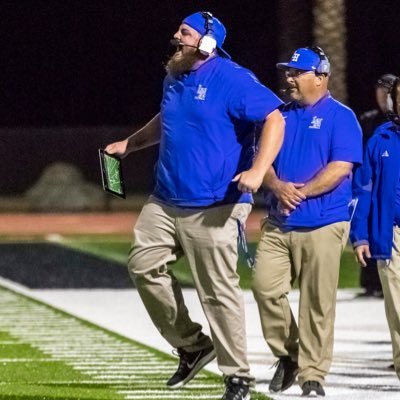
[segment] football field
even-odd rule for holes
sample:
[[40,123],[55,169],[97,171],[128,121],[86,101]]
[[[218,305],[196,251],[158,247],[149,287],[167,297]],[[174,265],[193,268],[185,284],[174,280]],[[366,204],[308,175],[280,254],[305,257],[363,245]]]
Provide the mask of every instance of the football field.
[[[220,397],[223,390],[221,379],[215,374],[205,371],[183,389],[176,391],[165,389],[165,382],[176,367],[176,359],[150,348],[84,321],[25,296],[0,286],[0,366],[1,372],[0,399],[158,399],[215,399]],[[265,397],[256,396],[260,399]]]
[[[27,230],[26,216],[23,221],[9,225],[10,229],[25,229],[24,236],[9,231],[0,244],[0,348],[0,399],[180,399],[220,399],[224,389],[217,363],[213,362],[182,390],[172,391],[165,389],[165,382],[177,367],[177,358],[171,355],[171,348],[155,329],[137,293],[126,274],[127,231],[120,235],[110,219],[108,228],[116,231],[105,231],[91,237],[86,219],[79,236],[75,234],[74,219],[62,219],[58,227],[56,218],[51,231],[39,232],[40,223],[33,223],[31,231]],[[357,288],[339,289],[335,335],[334,361],[326,383],[326,399],[379,400],[394,400],[400,398],[400,386],[394,371],[388,368],[392,362],[390,339],[385,318],[382,299],[365,299],[357,297]],[[257,392],[252,396],[253,400],[267,399],[269,382],[275,370],[270,366],[276,361],[263,340],[256,304],[250,290],[245,290],[246,321],[249,360],[252,371],[257,379]],[[190,281],[184,273],[181,277],[187,284],[184,295],[192,319],[202,324],[208,334],[208,326],[194,289],[190,288]],[[300,399],[301,389],[295,385],[283,394],[270,396],[273,400]],[[353,273],[350,266],[343,279],[351,288],[358,271]],[[300,300],[296,289],[289,296],[295,314]],[[11,220],[4,217],[0,227],[0,234]],[[243,285],[247,288],[249,275],[247,268],[243,276]],[[108,224],[97,220],[99,228],[104,229]],[[184,262],[176,272],[183,273],[186,268]],[[64,227],[69,232],[61,232],[59,227]],[[350,253],[345,256],[351,260]]]

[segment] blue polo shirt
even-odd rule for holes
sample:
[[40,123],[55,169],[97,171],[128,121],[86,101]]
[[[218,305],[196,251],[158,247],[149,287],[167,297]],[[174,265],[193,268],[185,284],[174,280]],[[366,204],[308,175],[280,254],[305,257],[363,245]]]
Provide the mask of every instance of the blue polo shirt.
[[[294,101],[282,107],[282,113],[286,123],[284,142],[280,152],[274,163],[275,171],[280,180],[298,183],[305,183],[310,180],[330,162],[337,161],[344,161],[354,163],[362,163],[362,131],[352,110],[337,101],[329,93],[312,106],[301,106]],[[270,210],[270,218],[278,224],[289,229],[304,227],[317,227],[341,221],[349,221],[349,204],[352,198],[351,177],[347,177],[336,188],[329,192],[314,198],[309,198],[304,201],[287,217],[280,215],[276,208],[276,199],[272,196],[267,196],[267,204]]]
[[255,128],[257,123],[263,122],[266,116],[282,104],[281,100],[271,91],[260,83],[251,72],[228,59],[217,56],[202,64],[198,69],[177,78],[167,76],[164,81],[163,96],[161,107],[162,132],[154,195],[158,198],[170,204],[183,207],[204,207],[221,203],[252,202],[252,195],[242,194],[237,188],[237,182],[231,182],[235,175],[251,167],[255,148]]

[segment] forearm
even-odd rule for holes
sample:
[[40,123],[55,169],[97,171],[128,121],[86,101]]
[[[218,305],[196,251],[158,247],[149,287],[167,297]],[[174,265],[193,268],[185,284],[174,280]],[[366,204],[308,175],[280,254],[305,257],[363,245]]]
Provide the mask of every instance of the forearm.
[[320,171],[317,175],[305,184],[300,190],[306,197],[315,197],[321,195],[330,191],[337,187],[347,176],[351,173],[353,164],[348,162],[336,161],[328,163],[326,167]]
[[275,193],[276,193],[279,186],[280,181],[276,174],[275,170],[273,166],[271,166],[266,173],[263,180],[263,186],[268,189]]
[[143,149],[159,143],[161,135],[161,121],[160,114],[158,114],[143,127],[127,138],[127,153]]
[[262,178],[270,168],[278,153],[283,143],[284,131],[284,127],[285,123],[281,114],[278,110],[274,110],[267,118],[263,126],[259,143],[258,151],[254,161],[252,169],[256,171]]

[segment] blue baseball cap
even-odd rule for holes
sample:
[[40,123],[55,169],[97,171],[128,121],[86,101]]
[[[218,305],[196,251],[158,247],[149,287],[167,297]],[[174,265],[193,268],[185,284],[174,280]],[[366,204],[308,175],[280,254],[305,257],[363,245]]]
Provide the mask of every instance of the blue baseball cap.
[[[290,61],[286,63],[277,63],[276,67],[280,69],[284,69],[293,68],[306,71],[316,71],[317,73],[317,68],[320,66],[321,60],[320,56],[314,51],[309,48],[298,48],[293,54]],[[329,73],[329,67],[327,71],[320,71],[318,72]]]
[[[208,13],[212,18],[212,34],[216,41],[218,50],[221,55],[227,58],[231,58],[229,54],[222,48],[222,46],[226,37],[226,29],[220,20]],[[185,18],[182,22],[187,25],[194,29],[203,36],[207,33],[207,17],[205,12],[197,12],[192,14]]]

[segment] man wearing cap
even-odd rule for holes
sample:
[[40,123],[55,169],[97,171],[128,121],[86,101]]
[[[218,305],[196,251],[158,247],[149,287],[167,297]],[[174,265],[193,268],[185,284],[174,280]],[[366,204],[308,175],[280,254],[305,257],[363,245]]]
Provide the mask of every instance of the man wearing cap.
[[[226,390],[222,398],[226,400],[250,399],[250,388],[254,381],[247,362],[244,305],[237,272],[237,244],[239,229],[244,223],[251,209],[252,195],[261,185],[264,176],[279,151],[283,139],[284,121],[278,108],[282,103],[273,93],[259,82],[251,72],[234,63],[222,48],[226,33],[225,26],[208,12],[197,12],[184,19],[173,39],[177,49],[167,65],[167,75],[164,82],[161,112],[144,127],[123,141],[110,144],[105,151],[123,156],[153,144],[160,143],[155,189],[143,209],[134,229],[134,241],[129,260],[129,271],[152,320],[164,338],[176,349],[180,359],[179,368],[166,384],[170,389],[181,388],[206,364],[216,356],[219,367],[225,378]],[[190,319],[179,284],[168,266],[183,254],[187,257],[202,306],[210,326],[212,340],[202,332],[202,327]],[[258,154],[254,155],[254,133],[256,124],[262,125]]]
[[[336,295],[341,254],[347,242],[350,216],[349,207],[352,198],[351,179],[353,164],[362,162],[362,141],[360,128],[353,111],[330,96],[328,89],[330,70],[329,60],[320,47],[296,49],[289,63],[278,63],[277,67],[284,70],[288,85],[286,90],[293,100],[281,108],[286,123],[284,142],[280,152],[264,179],[264,184],[269,191],[266,196],[268,214],[263,225],[261,238],[257,251],[253,288],[260,314],[264,337],[273,353],[278,359],[277,368],[269,386],[270,391],[276,393],[288,389],[294,382],[297,375],[303,396],[324,396],[324,380],[329,370],[332,358]],[[286,295],[297,278],[300,291],[298,326],[295,320]]]
[[379,77],[375,84],[375,97],[376,103],[378,107],[374,109],[365,112],[361,114],[359,119],[363,134],[363,138],[364,146],[367,141],[372,135],[376,128],[383,123],[387,121],[386,117],[387,109],[387,96],[390,91],[394,81],[396,80],[396,76],[392,74],[388,73],[383,75]]

